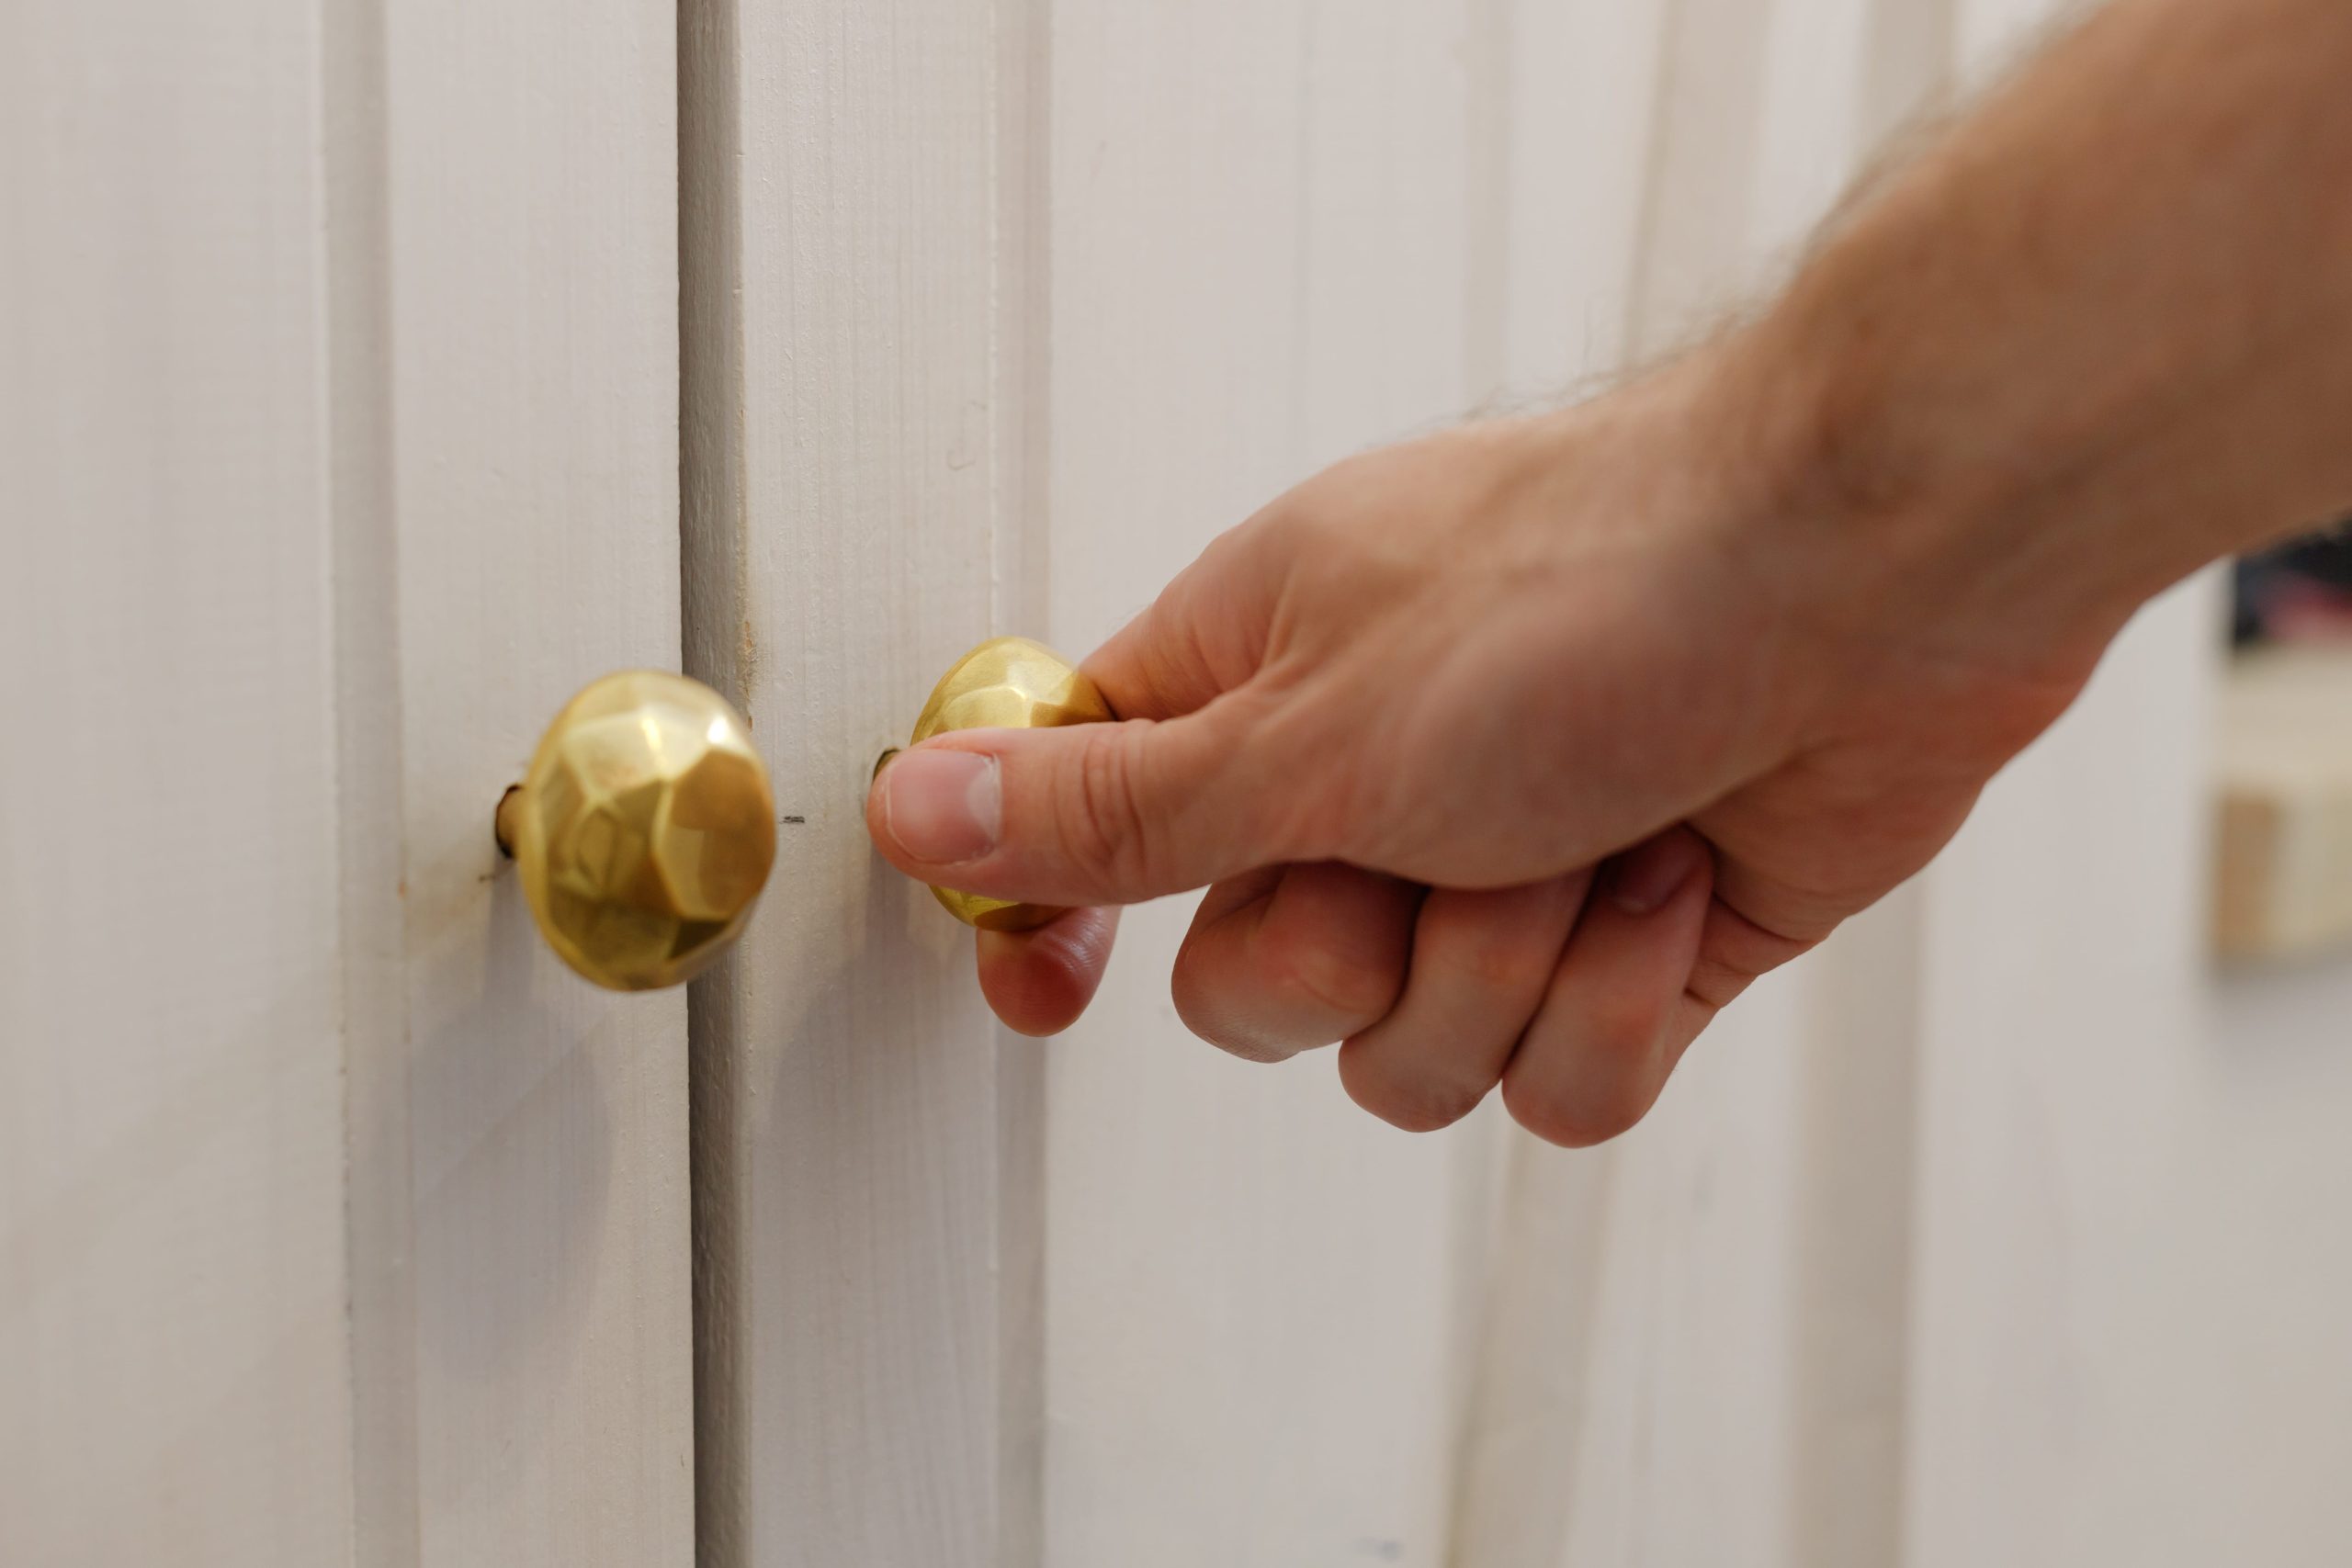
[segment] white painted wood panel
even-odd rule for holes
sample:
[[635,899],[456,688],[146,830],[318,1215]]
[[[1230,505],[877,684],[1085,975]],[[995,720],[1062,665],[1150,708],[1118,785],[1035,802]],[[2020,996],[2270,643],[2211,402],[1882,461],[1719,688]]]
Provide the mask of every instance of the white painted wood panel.
[[2233,1292],[2214,1275],[2208,1184],[2227,1168],[2212,1163],[2199,1102],[2216,1066],[2203,1056],[2204,708],[2218,621],[2208,595],[2192,589],[2147,612],[2115,649],[2079,706],[1996,783],[1926,884],[1918,1190],[1907,1561],[1918,1564],[2133,1562],[2320,1562],[2263,1553],[2222,1523],[2237,1516],[2219,1481],[2237,1465],[2224,1362],[2213,1355]]
[[[1509,54],[1474,6],[1405,0],[1336,6],[1298,0],[1237,6],[1098,0],[1056,6],[1051,47],[1050,638],[1077,654],[1099,643],[1217,533],[1326,461],[1460,414],[1500,378],[1499,343],[1477,338],[1498,213],[1479,211],[1471,147],[1496,135],[1482,75]],[[1452,1458],[1489,1182],[1486,1122],[1420,1141],[1372,1122],[1345,1099],[1326,1052],[1272,1069],[1227,1058],[1187,1034],[1168,1003],[1168,973],[1191,900],[1130,911],[1105,988],[1088,1020],[1050,1049],[1046,1562],[1061,1568],[1443,1562],[1448,1543]]]
[[[692,1555],[690,1288],[684,996],[615,996],[581,982],[544,946],[485,827],[554,712],[587,680],[617,667],[675,667],[680,657],[675,19],[665,0],[404,0],[383,7],[389,498],[397,628],[406,1050],[390,1068],[355,1077],[355,1114],[407,1122],[397,1170],[354,1163],[368,1226],[355,1231],[355,1290],[390,1288],[412,1317],[384,1313],[380,1331],[411,1337],[417,1560],[429,1565],[685,1564]],[[402,1401],[362,1382],[362,1419],[400,1420]],[[407,1258],[404,1281],[368,1275],[380,1247]]]
[[597,995],[544,953],[489,840],[489,811],[571,688],[610,667],[677,660],[673,24],[658,3],[583,6],[41,6],[0,21],[6,213],[0,233],[0,506],[21,568],[6,588],[7,728],[54,760],[0,768],[1,1115],[0,1400],[0,1529],[12,1562],[416,1564],[684,1563],[692,1556],[684,1000]]
[[1668,9],[1664,4],[1580,0],[1488,0],[1474,8],[1486,52],[1473,63],[1484,73],[1473,94],[1472,221],[1481,260],[1470,279],[1474,389],[1510,402],[1555,400],[1592,390],[1624,368],[1650,180]]
[[29,1564],[163,1562],[308,1568],[351,1553],[350,1424],[345,1362],[344,1140],[338,1006],[335,763],[324,446],[316,13],[261,0],[124,8],[38,0],[0,14],[0,1558]]
[[928,0],[847,7],[812,0],[695,0],[684,7],[689,665],[741,701],[772,764],[784,826],[767,904],[732,961],[695,995],[701,1528],[706,1567],[970,1568],[1027,1558],[1035,1525],[1035,1155],[1004,1140],[1034,1135],[1034,1046],[1004,1057],[973,978],[969,933],[873,855],[861,818],[867,780],[882,749],[902,741],[932,684],[951,661],[1017,613],[1025,479],[1023,299],[1023,3]]

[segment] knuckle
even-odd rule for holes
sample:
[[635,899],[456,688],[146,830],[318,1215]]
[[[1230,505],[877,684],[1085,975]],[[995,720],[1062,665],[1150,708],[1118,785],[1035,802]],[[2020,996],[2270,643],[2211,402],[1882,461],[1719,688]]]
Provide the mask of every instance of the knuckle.
[[1209,1043],[1238,1060],[1261,1066],[1275,1066],[1290,1060],[1297,1053],[1287,1045],[1228,1031],[1225,1038],[1202,1037]]
[[1477,1108],[1493,1084],[1475,1085],[1447,1079],[1442,1074],[1385,1072],[1373,1058],[1346,1045],[1340,1055],[1340,1072],[1343,1087],[1358,1107],[1395,1128],[1412,1134],[1431,1134],[1454,1125]]
[[1622,1071],[1647,1059],[1655,1051],[1667,1023],[1668,998],[1630,991],[1593,998],[1588,1004],[1581,1032],[1589,1055],[1612,1071]]
[[1332,952],[1318,942],[1279,933],[1270,933],[1261,942],[1259,956],[1267,983],[1336,1018],[1353,1021],[1351,1027],[1362,1027],[1391,1011],[1406,978],[1402,971]]
[[1171,974],[1170,995],[1178,1018],[1194,1036],[1244,1061],[1272,1065],[1287,1059],[1295,1053],[1288,1044],[1249,1024],[1247,1008],[1238,1004],[1228,979],[1216,965],[1188,943],[1179,951]]
[[1712,1008],[1722,1009],[1738,998],[1758,976],[1755,971],[1726,962],[1717,957],[1702,953],[1693,968],[1687,987],[1690,994]]
[[1148,828],[1140,807],[1136,775],[1137,750],[1132,723],[1091,727],[1080,747],[1072,786],[1075,798],[1056,817],[1061,827],[1063,851],[1070,863],[1088,874],[1124,887],[1147,883],[1150,862]]
[[1475,1110],[1482,1096],[1421,1100],[1404,1095],[1380,1103],[1358,1099],[1358,1104],[1383,1122],[1408,1134],[1429,1134],[1446,1130],[1459,1122]]
[[1292,1045],[1248,1026],[1239,1017],[1228,1011],[1180,999],[1177,1006],[1179,1018],[1196,1037],[1239,1060],[1262,1065],[1275,1065],[1288,1060],[1297,1053]]
[[1547,985],[1558,964],[1560,953],[1551,949],[1537,949],[1518,939],[1516,932],[1482,942],[1462,956],[1461,967],[1467,979],[1483,990],[1513,997],[1539,992]]
[[1570,1149],[1589,1148],[1618,1137],[1639,1123],[1657,1098],[1641,1077],[1627,1072],[1592,1079],[1571,1094],[1549,1086],[1537,1086],[1527,1078],[1506,1076],[1502,1089],[1503,1103],[1513,1120],[1529,1133],[1549,1144]]

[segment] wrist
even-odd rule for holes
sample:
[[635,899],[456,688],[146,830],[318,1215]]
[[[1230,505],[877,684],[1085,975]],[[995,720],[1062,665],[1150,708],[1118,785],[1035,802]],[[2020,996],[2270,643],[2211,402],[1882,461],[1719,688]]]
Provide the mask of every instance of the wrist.
[[2108,483],[2097,461],[2012,404],[1997,367],[1976,374],[1909,334],[1880,327],[1865,302],[1799,287],[1768,316],[1720,344],[1706,383],[1747,469],[1752,500],[1741,509],[1756,551],[1806,585],[1807,613],[1918,651],[2025,676],[2086,671],[2140,604],[2202,562],[2154,550],[2123,501],[2132,487]]

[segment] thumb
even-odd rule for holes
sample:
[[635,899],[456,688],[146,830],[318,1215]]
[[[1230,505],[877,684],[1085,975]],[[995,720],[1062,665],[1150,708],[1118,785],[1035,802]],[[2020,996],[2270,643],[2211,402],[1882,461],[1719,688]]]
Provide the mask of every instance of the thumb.
[[869,795],[866,823],[878,851],[899,869],[928,882],[985,896],[1061,905],[1127,904],[1190,889],[1261,864],[1296,858],[1282,829],[1276,781],[1253,761],[1272,750],[1242,728],[1228,698],[1183,717],[1035,729],[971,729],[936,738],[898,756],[882,770]]

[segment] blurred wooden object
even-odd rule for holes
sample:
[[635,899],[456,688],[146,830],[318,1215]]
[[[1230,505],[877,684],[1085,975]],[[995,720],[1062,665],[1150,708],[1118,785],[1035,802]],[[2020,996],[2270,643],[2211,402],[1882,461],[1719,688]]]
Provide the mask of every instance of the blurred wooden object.
[[2218,725],[2220,815],[2214,915],[2216,947],[2227,958],[2294,957],[2352,942],[2352,646],[2264,649],[2240,660],[2224,683]]

